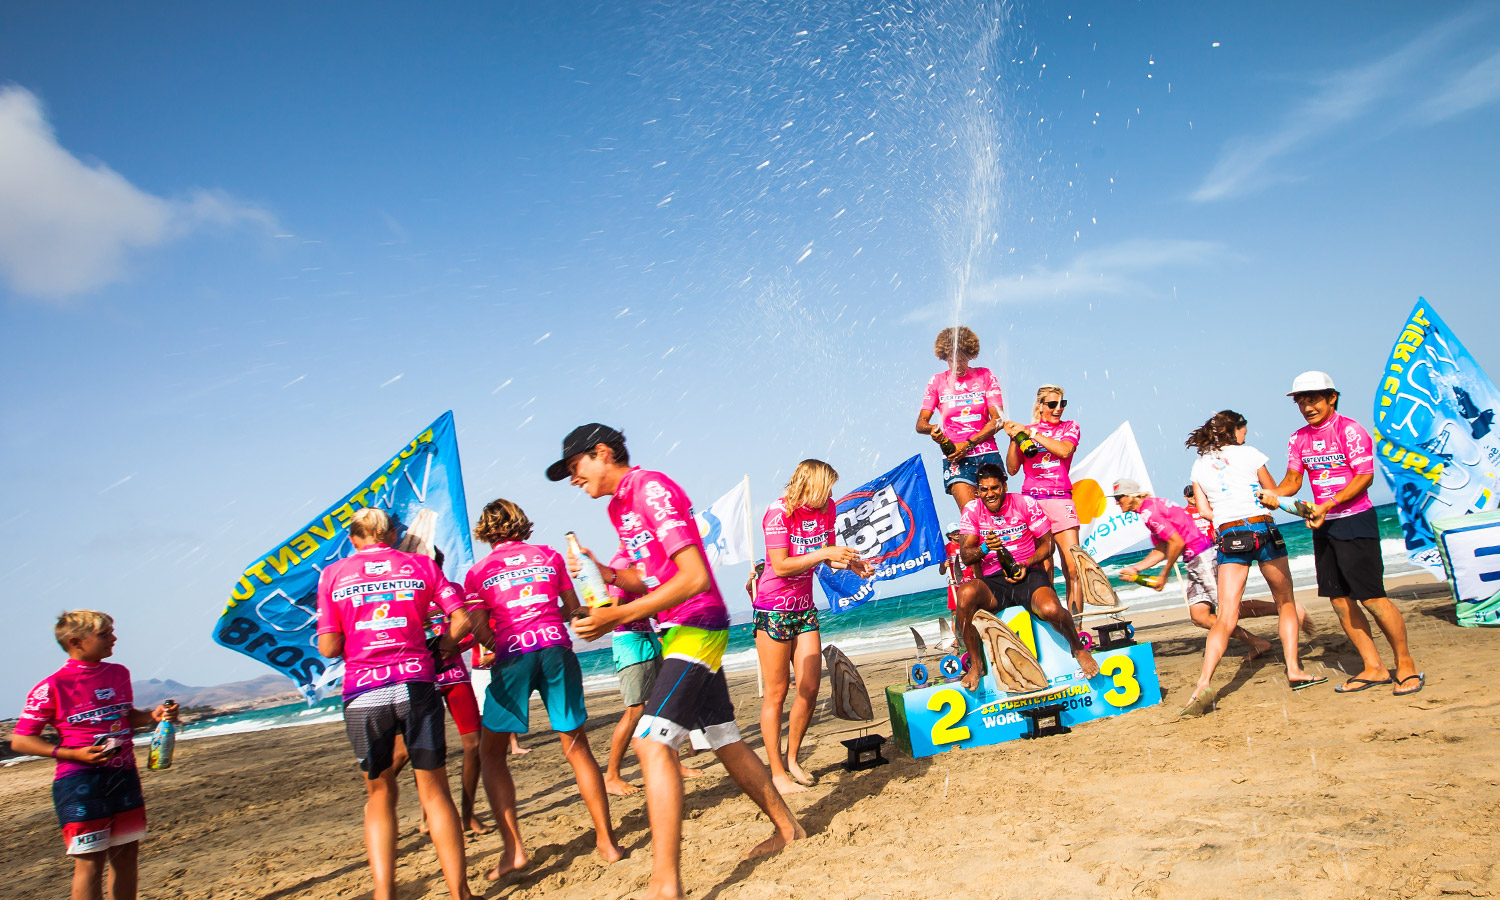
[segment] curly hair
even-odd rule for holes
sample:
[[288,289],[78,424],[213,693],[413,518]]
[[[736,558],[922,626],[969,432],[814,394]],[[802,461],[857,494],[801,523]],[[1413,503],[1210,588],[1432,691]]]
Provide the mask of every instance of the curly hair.
[[1197,450],[1200,455],[1212,452],[1226,446],[1238,444],[1235,432],[1239,428],[1248,424],[1244,416],[1232,410],[1227,409],[1216,413],[1203,425],[1193,431],[1186,440],[1185,446]]
[[966,326],[957,326],[944,329],[938,334],[934,344],[935,357],[947,361],[957,358],[968,361],[977,357],[980,352],[980,343],[976,334]]
[[530,537],[533,527],[532,523],[518,504],[506,499],[494,499],[485,506],[473,531],[474,538],[493,546],[511,541],[524,540]]

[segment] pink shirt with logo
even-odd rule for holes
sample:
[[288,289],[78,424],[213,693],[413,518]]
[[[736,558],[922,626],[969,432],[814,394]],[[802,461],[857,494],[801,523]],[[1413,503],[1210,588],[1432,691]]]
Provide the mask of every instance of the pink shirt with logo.
[[465,588],[471,608],[486,610],[494,636],[497,661],[554,646],[572,646],[560,598],[563,592],[574,589],[562,556],[550,547],[513,541],[494,546],[490,554],[473,566],[465,576]]
[[[960,521],[960,535],[977,535],[983,540],[990,532],[998,532],[1002,542],[1020,565],[1026,566],[1036,551],[1038,539],[1051,531],[1050,521],[1038,503],[1028,496],[1007,492],[998,513],[991,513],[981,499],[972,500],[964,507]],[[982,561],[981,575],[990,576],[1002,570],[998,554],[986,548]]]
[[1182,538],[1186,545],[1182,555],[1185,560],[1191,559],[1213,546],[1212,542],[1197,526],[1192,516],[1186,508],[1174,505],[1159,497],[1148,497],[1143,499],[1138,512],[1152,537],[1153,543],[1159,547],[1164,546],[1174,535]]
[[[1073,485],[1069,473],[1073,457],[1060,458],[1045,450],[1034,457],[1021,456],[1025,475],[1023,491],[1028,497],[1045,498],[1071,498]],[[1081,430],[1075,421],[1062,421],[1055,423],[1041,422],[1028,426],[1028,431],[1034,436],[1038,435],[1052,440],[1070,443],[1076,448],[1081,438]]]
[[763,530],[768,562],[759,579],[753,608],[765,611],[803,611],[814,607],[813,584],[814,570],[810,569],[800,574],[784,577],[775,575],[769,560],[769,551],[773,549],[786,550],[788,558],[804,556],[834,543],[836,512],[832,501],[820,509],[800,508],[788,515],[783,500],[779,500],[768,509],[763,518]]
[[59,670],[36,685],[28,695],[14,729],[16,735],[39,736],[49,723],[58,730],[63,748],[87,747],[102,738],[121,749],[100,767],[62,759],[57,760],[55,779],[97,768],[134,768],[136,764],[128,715],[134,702],[129,672],[125,666],[107,662],[91,662],[69,659]]
[[[614,632],[650,633],[654,631],[649,618],[627,622],[617,627]],[[606,585],[606,593],[618,606],[629,602],[637,596],[626,591],[616,583]],[[621,549],[609,560],[608,567],[617,569],[630,567],[630,560]]]
[[[477,645],[472,635],[467,635],[458,645],[461,652],[445,663],[440,659],[435,659],[436,672],[435,683],[442,689],[471,680],[469,670],[464,661],[464,651],[471,652]],[[438,638],[449,632],[451,616],[436,608],[428,617],[429,637]],[[454,590],[462,593],[462,588],[449,582]]]
[[[691,502],[685,492],[665,474],[635,467],[622,477],[609,503],[608,514],[620,538],[623,550],[651,592],[674,577],[679,569],[670,556],[689,546],[696,546],[707,567],[707,558],[697,526],[691,512]],[[658,620],[664,626],[682,625],[711,630],[723,630],[729,627],[728,611],[710,570],[707,589],[658,614]]]
[[[969,368],[963,378],[956,378],[950,370],[939,372],[930,379],[925,391],[922,408],[924,412],[937,411],[943,434],[956,443],[971,439],[985,425],[987,408],[1003,409],[1003,399],[998,381],[988,368]],[[991,438],[971,447],[966,456],[998,452],[995,440]]]
[[[1367,431],[1352,419],[1336,413],[1319,426],[1306,425],[1294,432],[1289,441],[1288,471],[1307,472],[1315,505],[1332,500],[1357,475],[1374,475],[1373,443]],[[1366,490],[1357,498],[1334,507],[1326,514],[1325,519],[1338,519],[1374,509],[1369,494]]]
[[427,621],[434,606],[449,614],[463,605],[463,594],[447,580],[430,557],[398,551],[382,544],[371,544],[323,569],[318,586],[318,635],[336,633],[345,636],[343,694],[346,700],[376,688],[402,682],[434,682],[436,677],[433,654],[426,648]]

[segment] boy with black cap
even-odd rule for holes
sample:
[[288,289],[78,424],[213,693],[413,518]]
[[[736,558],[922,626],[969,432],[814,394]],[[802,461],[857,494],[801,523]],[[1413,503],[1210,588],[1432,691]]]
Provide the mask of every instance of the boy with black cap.
[[594,498],[610,496],[608,513],[631,565],[625,567],[599,566],[604,581],[640,596],[629,604],[593,608],[572,624],[575,635],[584,640],[595,640],[624,623],[655,616],[666,629],[662,642],[664,660],[633,742],[645,777],[647,806],[653,833],[653,873],[647,897],[679,897],[682,893],[679,865],[683,793],[677,750],[692,728],[702,729],[728,773],[773,822],[775,833],[748,853],[746,859],[772,853],[805,836],[759,758],[745,745],[737,726],[721,662],[728,642],[729,614],[710,570],[687,495],[676,483],[660,472],[630,466],[624,435],[609,426],[594,423],[574,429],[563,441],[561,458],[546,469],[549,481],[568,480]]

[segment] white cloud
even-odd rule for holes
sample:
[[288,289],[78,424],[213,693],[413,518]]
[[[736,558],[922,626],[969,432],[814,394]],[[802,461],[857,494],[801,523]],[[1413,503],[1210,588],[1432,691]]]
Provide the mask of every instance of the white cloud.
[[[1451,45],[1473,32],[1475,25],[1489,14],[1477,8],[1434,25],[1394,51],[1374,61],[1335,72],[1321,80],[1315,93],[1287,114],[1279,128],[1267,135],[1236,138],[1226,143],[1215,165],[1189,197],[1203,203],[1239,196],[1298,178],[1273,167],[1285,157],[1337,132],[1368,113],[1389,110],[1402,93],[1431,88],[1434,82],[1450,78]],[[1500,63],[1493,58],[1444,85],[1428,104],[1424,120],[1431,122],[1500,98]],[[1381,127],[1415,124],[1413,119],[1386,115]]]
[[[1156,291],[1140,277],[1145,273],[1173,267],[1196,267],[1234,259],[1226,246],[1218,242],[1168,239],[1133,239],[1079,254],[1063,268],[1033,267],[1030,271],[996,278],[976,285],[965,297],[965,303],[979,306],[1079,299],[1090,297],[1151,295]],[[904,318],[905,322],[936,320],[950,314],[951,310],[946,304],[936,303],[909,312]]]
[[106,285],[123,277],[132,253],[161,245],[205,225],[228,226],[249,222],[270,229],[275,221],[264,211],[245,206],[221,191],[200,190],[178,199],[160,198],[138,188],[103,163],[84,163],[59,144],[38,98],[26,89],[12,86],[0,88],[0,273],[15,292],[42,298],[59,299]]

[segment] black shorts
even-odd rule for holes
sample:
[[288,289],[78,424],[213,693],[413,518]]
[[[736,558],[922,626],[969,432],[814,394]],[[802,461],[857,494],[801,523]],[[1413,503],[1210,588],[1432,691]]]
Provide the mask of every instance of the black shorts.
[[1380,547],[1377,515],[1374,510],[1367,510],[1348,517],[1327,521],[1323,527],[1313,530],[1313,545],[1319,597],[1346,598],[1362,601],[1386,596],[1383,580],[1383,559]]
[[662,663],[636,732],[636,737],[650,739],[678,749],[691,731],[701,729],[714,750],[742,740],[734,716],[734,707],[722,669],[711,670],[701,663],[677,657],[667,657]]
[[392,765],[396,735],[402,735],[412,766],[417,770],[441,769],[446,763],[445,715],[442,697],[435,685],[425,682],[410,682],[388,685],[362,693],[346,701],[344,711],[346,733],[362,769],[372,781]]
[[1021,581],[1013,583],[1005,579],[1001,572],[981,577],[981,581],[987,586],[998,602],[997,612],[1006,608],[1018,606],[1031,611],[1031,599],[1036,589],[1044,587],[1052,587],[1053,582],[1043,567],[1039,565],[1029,567]]

